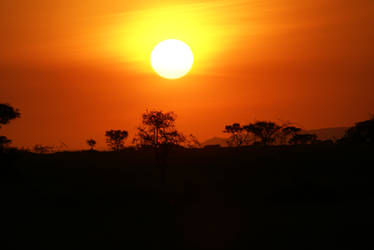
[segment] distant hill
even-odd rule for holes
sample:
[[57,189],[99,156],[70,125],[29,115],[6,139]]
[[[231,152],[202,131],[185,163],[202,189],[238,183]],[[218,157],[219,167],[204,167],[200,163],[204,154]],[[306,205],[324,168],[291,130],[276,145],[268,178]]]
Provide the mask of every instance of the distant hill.
[[223,147],[228,146],[227,141],[229,139],[225,138],[218,137],[214,137],[212,138],[211,138],[201,143],[203,147],[204,146],[215,145],[219,145]]
[[315,134],[318,136],[318,139],[323,140],[331,139],[334,140],[338,139],[344,136],[345,132],[348,128],[349,127],[336,127],[334,128],[326,128],[310,130],[305,131],[306,133],[310,133]]
[[[333,128],[324,128],[320,129],[306,130],[302,132],[305,133],[309,133],[316,134],[320,140],[326,140],[330,139],[332,140],[336,140],[344,136],[345,132],[348,128],[349,127],[335,127]],[[224,147],[228,146],[227,142],[228,138],[214,137],[207,140],[202,143],[202,146],[215,145],[219,145],[223,147]]]

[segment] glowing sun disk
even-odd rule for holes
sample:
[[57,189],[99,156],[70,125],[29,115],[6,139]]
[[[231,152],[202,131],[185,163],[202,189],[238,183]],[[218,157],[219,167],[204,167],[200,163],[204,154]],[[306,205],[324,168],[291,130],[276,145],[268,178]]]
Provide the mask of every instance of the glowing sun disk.
[[180,78],[184,76],[189,72],[192,67],[193,63],[193,55],[192,51],[188,45],[182,41],[173,39],[168,39],[170,40],[165,40],[156,45],[152,52],[151,57],[151,62],[152,66],[156,73],[162,77],[169,79],[176,79]]

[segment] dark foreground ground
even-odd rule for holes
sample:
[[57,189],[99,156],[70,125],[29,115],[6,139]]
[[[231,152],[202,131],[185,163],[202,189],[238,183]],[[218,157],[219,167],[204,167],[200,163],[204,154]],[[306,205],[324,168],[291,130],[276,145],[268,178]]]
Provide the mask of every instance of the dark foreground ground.
[[1,156],[0,178],[1,186],[1,205],[2,249],[177,249],[373,249],[374,201],[374,148],[353,146],[319,145],[315,146],[227,149],[180,150],[171,153],[168,160],[167,184],[160,184],[160,173],[152,152],[126,151],[120,153],[104,152],[86,152],[58,153],[50,155],[39,155],[27,153],[15,153]]

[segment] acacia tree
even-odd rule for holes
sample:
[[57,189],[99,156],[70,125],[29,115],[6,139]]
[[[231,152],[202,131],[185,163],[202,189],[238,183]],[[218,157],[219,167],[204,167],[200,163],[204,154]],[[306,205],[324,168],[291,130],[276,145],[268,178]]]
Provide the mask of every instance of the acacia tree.
[[113,149],[112,150],[117,152],[124,148],[124,143],[128,136],[128,132],[125,130],[108,130],[110,131],[106,131],[105,136],[107,137],[106,142],[109,148]]
[[289,143],[290,138],[292,138],[298,133],[302,130],[301,129],[297,127],[293,126],[287,126],[281,129],[281,143],[284,144]]
[[253,135],[253,144],[256,144],[257,142],[257,138],[259,138],[259,136],[257,136],[259,133],[258,128],[253,125],[255,124],[250,124],[243,126],[243,129],[246,131],[248,135],[251,134]]
[[96,144],[96,140],[92,139],[88,139],[86,142],[90,148],[91,151],[93,151]]
[[255,143],[257,138],[261,139],[260,140],[261,144],[265,145],[269,145],[273,143],[278,135],[278,133],[281,128],[282,127],[273,122],[261,121],[259,121],[254,123],[247,125],[243,127],[248,133],[252,133],[255,137]]
[[138,131],[137,136],[134,141],[143,146],[149,146],[155,148],[164,147],[168,145],[178,145],[184,142],[186,139],[175,127],[175,123],[176,115],[172,112],[167,112],[165,113],[161,111],[153,110],[151,111],[146,111],[142,116],[142,126],[138,127]]
[[[8,124],[10,121],[20,117],[20,113],[18,109],[14,109],[13,107],[8,104],[0,104],[0,128],[4,125]],[[4,147],[10,144],[12,142],[5,136],[0,136],[0,148]]]
[[167,157],[169,152],[171,148],[177,145],[180,145],[187,140],[186,139],[183,134],[178,131],[175,127],[175,123],[176,115],[172,112],[164,112],[156,110],[152,110],[150,111],[146,111],[142,116],[142,125],[138,129],[138,133],[134,140],[140,147],[150,147],[155,150],[156,161],[160,170],[160,179],[163,184],[166,182],[167,170]]
[[246,131],[241,126],[239,123],[234,123],[231,125],[227,125],[225,126],[225,130],[222,132],[226,133],[231,134],[229,140],[227,141],[230,146],[234,146],[238,147],[241,146],[246,143],[246,135],[242,132]]

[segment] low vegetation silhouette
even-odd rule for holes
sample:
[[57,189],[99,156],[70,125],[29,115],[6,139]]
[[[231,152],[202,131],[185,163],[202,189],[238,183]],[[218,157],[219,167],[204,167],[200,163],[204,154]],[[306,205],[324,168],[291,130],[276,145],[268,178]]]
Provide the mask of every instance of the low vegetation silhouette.
[[34,153],[41,154],[53,153],[57,151],[56,150],[54,146],[49,146],[38,144],[36,144],[33,148],[33,150],[32,150]]
[[295,134],[289,141],[290,144],[312,144],[317,142],[317,136],[314,134]]
[[201,148],[201,146],[202,146],[200,142],[197,138],[197,137],[192,134],[189,134],[185,139],[183,146],[184,146],[191,149],[196,148]]
[[96,145],[96,143],[97,143],[95,139],[88,139],[86,142],[88,146],[89,146],[91,151],[94,151],[94,149]]

